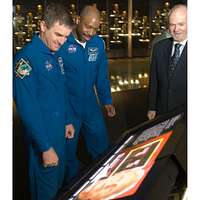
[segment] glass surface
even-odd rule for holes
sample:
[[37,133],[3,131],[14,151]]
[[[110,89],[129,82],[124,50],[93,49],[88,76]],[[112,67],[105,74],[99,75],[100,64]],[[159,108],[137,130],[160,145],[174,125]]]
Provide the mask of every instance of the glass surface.
[[[98,34],[104,39],[109,58],[149,56],[150,52],[151,43],[155,37],[161,35],[167,28],[167,14],[171,6],[171,1],[160,2],[158,1],[144,1],[132,0],[134,1],[127,0],[123,1],[109,0],[96,0],[94,4],[100,11],[101,17],[101,21]],[[43,5],[49,3],[45,0],[38,3],[38,1],[32,2],[26,2],[25,0],[13,1],[13,22],[14,28],[13,35],[16,52],[23,47],[25,43],[30,41],[33,33],[38,32],[43,10]],[[75,22],[78,20],[80,11],[84,5],[91,4],[90,0],[84,2],[75,0],[67,0],[62,2],[70,12]]]
[[149,60],[148,56],[143,58],[123,59],[109,59],[109,70],[110,74],[111,92],[116,92],[131,89],[147,88],[148,87],[149,79]]

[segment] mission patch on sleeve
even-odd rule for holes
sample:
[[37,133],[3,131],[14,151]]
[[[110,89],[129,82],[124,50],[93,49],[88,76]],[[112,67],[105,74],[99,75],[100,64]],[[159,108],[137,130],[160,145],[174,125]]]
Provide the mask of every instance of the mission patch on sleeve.
[[21,58],[16,65],[15,71],[16,75],[22,79],[26,76],[29,76],[32,69],[32,67],[28,64],[27,60],[26,62],[23,58]]

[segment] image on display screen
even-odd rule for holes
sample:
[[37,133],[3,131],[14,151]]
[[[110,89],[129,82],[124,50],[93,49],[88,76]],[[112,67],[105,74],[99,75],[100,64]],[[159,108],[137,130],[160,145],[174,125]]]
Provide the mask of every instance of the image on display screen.
[[122,149],[116,153],[107,161],[106,161],[98,171],[89,178],[87,182],[79,188],[77,192],[69,199],[74,200],[76,199],[81,200],[95,199],[108,200],[115,199],[127,196],[133,195],[137,190],[153,165],[158,155],[173,132],[174,131],[169,131],[161,135],[139,144],[131,147],[127,147]]

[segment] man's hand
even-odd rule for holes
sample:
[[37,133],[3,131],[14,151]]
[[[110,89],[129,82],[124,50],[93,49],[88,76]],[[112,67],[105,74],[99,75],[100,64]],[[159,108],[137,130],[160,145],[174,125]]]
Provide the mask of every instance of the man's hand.
[[51,167],[56,166],[58,165],[58,161],[59,161],[58,157],[54,149],[51,147],[50,149],[44,152],[42,152],[42,156],[43,166],[46,167]]
[[109,104],[110,105],[105,105],[105,108],[108,116],[111,117],[115,116],[116,115],[115,108],[113,105]]
[[156,111],[148,111],[147,116],[149,120],[151,120],[155,118],[156,116]]
[[74,136],[75,130],[72,124],[68,124],[70,125],[66,125],[65,128],[65,137],[70,139],[71,138],[75,137]]

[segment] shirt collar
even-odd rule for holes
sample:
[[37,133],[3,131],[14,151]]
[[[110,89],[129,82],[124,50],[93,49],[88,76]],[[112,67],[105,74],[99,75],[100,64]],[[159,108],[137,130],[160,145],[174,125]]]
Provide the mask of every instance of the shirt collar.
[[187,41],[187,39],[183,40],[185,41],[180,42],[174,41],[173,44],[174,45],[178,43],[182,45],[182,46],[186,46],[185,45]]
[[[77,43],[77,40],[73,34],[72,32],[67,39],[67,42],[76,43]],[[94,39],[96,38],[97,34],[93,36],[92,37],[89,41],[86,41],[87,44],[93,42]]]

